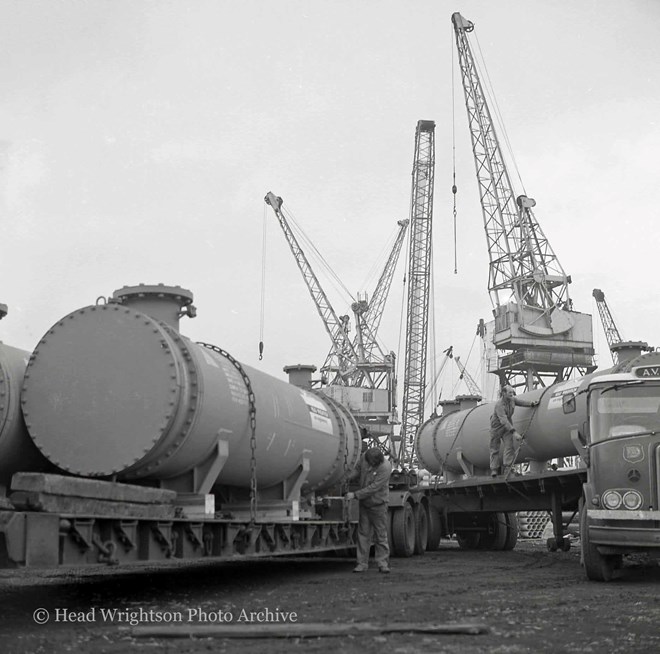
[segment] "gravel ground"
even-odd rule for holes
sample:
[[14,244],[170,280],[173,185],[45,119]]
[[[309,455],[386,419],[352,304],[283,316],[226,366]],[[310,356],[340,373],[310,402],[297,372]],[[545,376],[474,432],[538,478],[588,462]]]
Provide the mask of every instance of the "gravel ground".
[[[579,550],[550,553],[540,541],[523,541],[511,552],[461,552],[453,542],[443,542],[440,551],[408,559],[393,559],[391,575],[381,575],[374,568],[362,575],[352,574],[352,560],[338,558],[275,560],[235,564],[180,566],[134,570],[102,569],[46,572],[0,571],[0,642],[3,653],[44,652],[109,653],[132,652],[244,652],[269,654],[296,651],[315,652],[342,651],[351,654],[389,653],[566,652],[660,652],[660,568],[655,560],[627,560],[622,577],[606,585],[587,581],[579,563]],[[300,631],[316,622],[337,630],[351,624],[397,625],[401,623],[432,624],[476,624],[485,626],[486,634],[373,633],[300,638]],[[233,638],[195,635],[195,630],[207,626],[260,628],[264,625],[290,628],[294,634],[288,638]],[[146,637],[145,629],[165,626],[168,635]],[[34,615],[39,608],[48,611],[48,623],[36,624]],[[184,631],[185,638],[174,637],[173,629]],[[135,627],[129,624],[130,615],[137,617]],[[269,623],[257,621],[267,615]]]

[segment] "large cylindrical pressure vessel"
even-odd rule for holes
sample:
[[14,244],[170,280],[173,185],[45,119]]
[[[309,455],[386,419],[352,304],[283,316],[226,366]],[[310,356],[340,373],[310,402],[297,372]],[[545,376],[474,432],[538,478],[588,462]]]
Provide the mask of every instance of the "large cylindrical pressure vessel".
[[[215,484],[249,487],[253,468],[260,489],[281,483],[298,470],[304,457],[309,461],[306,489],[324,489],[340,481],[357,462],[360,452],[359,426],[349,412],[329,398],[299,388],[235,361],[220,349],[204,347],[181,335],[172,324],[141,312],[133,294],[128,301],[89,306],[73,312],[53,326],[38,344],[26,372],[22,401],[26,424],[32,439],[49,460],[62,469],[75,474],[129,480],[178,478],[213,458],[220,440],[226,442],[228,455]],[[160,287],[160,295],[177,294],[180,302],[182,288]],[[251,408],[255,419],[254,438],[251,423]]]
[[[591,379],[600,375],[628,371],[637,365],[660,362],[660,354],[655,352],[641,356],[612,368],[595,372],[579,379],[566,381],[519,395],[520,399],[528,401],[539,400],[539,405],[533,408],[516,406],[512,422],[519,433],[525,437],[516,462],[531,461],[546,461],[556,458],[575,455],[576,451],[571,438],[571,429],[577,426],[582,428],[587,415],[586,404],[586,394],[578,391],[585,389]],[[427,420],[417,431],[415,446],[420,466],[435,474],[447,472],[453,475],[463,475],[471,467],[479,471],[489,470],[490,419],[495,403],[488,403],[463,411],[458,411]],[[576,393],[576,411],[565,415],[562,406],[562,396],[569,392]]]
[[38,470],[48,465],[29,437],[24,424],[20,403],[20,394],[24,373],[30,356],[29,352],[8,346],[0,342],[0,486],[7,486],[13,473],[20,471]]

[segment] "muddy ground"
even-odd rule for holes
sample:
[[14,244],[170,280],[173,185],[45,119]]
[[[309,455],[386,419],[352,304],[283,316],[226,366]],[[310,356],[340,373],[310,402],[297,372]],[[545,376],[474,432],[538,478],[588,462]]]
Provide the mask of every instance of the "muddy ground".
[[[392,559],[392,575],[379,574],[374,568],[362,575],[352,574],[352,560],[338,558],[278,560],[159,570],[47,572],[0,571],[0,651],[8,654],[28,652],[118,653],[123,652],[246,652],[265,653],[342,651],[350,654],[434,652],[478,653],[557,652],[660,652],[660,568],[657,562],[643,559],[628,560],[621,578],[607,584],[586,581],[579,563],[579,550],[550,553],[540,541],[523,541],[511,552],[461,552],[452,541],[443,542],[440,551],[408,559]],[[299,630],[316,622],[338,630],[349,624],[397,625],[403,623],[483,625],[486,634],[379,633],[301,638]],[[294,634],[288,638],[235,638],[194,636],[194,629],[211,625],[224,627],[257,625],[258,614],[269,617],[271,626],[287,612],[286,623]],[[183,639],[165,635],[145,637],[144,630],[155,626],[188,633]],[[39,608],[48,611],[48,623],[36,624],[34,614]],[[248,619],[253,612],[255,622],[239,623],[242,610]],[[134,627],[127,623],[129,612],[140,622]],[[38,620],[45,621],[45,612],[35,614]]]

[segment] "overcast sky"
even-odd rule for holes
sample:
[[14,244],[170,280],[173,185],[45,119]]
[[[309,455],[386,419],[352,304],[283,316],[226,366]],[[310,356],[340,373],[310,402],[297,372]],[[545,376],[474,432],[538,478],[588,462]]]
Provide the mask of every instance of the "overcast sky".
[[[456,10],[472,21],[526,193],[537,200],[536,215],[566,272],[572,276],[571,294],[576,310],[597,315],[591,289],[602,288],[623,336],[660,346],[658,297],[660,102],[660,4],[655,0],[453,0],[278,0],[68,1],[0,0],[0,237],[2,243],[0,301],[9,306],[9,314],[0,324],[0,340],[30,351],[49,327],[63,316],[125,285],[160,282],[192,289],[199,317],[181,322],[182,334],[222,346],[240,360],[284,379],[283,366],[294,363],[322,364],[330,343],[274,216],[262,199],[269,190],[278,195],[352,294],[373,289],[398,220],[409,217],[415,125],[420,118],[436,121],[436,165],[434,218],[434,337],[437,355],[452,344],[477,376],[479,345],[473,343],[477,321],[489,317],[488,259],[462,91],[451,83],[456,57],[450,15]],[[402,256],[381,328],[382,342],[404,360],[400,333],[404,267]],[[457,245],[458,274],[454,274],[452,215],[452,133],[455,137],[458,230]],[[259,362],[264,224],[266,228],[265,266],[264,359]],[[600,364],[611,364],[598,318],[593,325]],[[327,281],[327,291],[338,313],[347,312],[349,301]]]

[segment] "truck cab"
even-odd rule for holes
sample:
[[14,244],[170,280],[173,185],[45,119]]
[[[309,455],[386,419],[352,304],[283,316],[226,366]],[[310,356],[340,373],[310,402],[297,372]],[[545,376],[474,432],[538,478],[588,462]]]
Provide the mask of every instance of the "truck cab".
[[634,367],[628,372],[602,375],[592,378],[586,386],[575,394],[569,393],[563,397],[563,410],[566,415],[576,410],[576,395],[586,393],[586,421],[573,430],[573,439],[587,467],[587,480],[580,506],[580,533],[583,562],[588,579],[608,582],[622,566],[622,555],[634,552],[646,552],[660,556],[660,364]]

